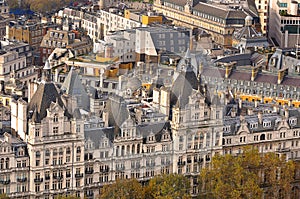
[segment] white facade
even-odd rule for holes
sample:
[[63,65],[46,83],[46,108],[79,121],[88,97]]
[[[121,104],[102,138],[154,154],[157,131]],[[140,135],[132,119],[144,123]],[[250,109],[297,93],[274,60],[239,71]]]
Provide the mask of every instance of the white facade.
[[299,32],[300,18],[298,15],[298,1],[294,1],[292,2],[284,0],[279,1],[271,0],[270,3],[269,29],[268,32],[270,41],[275,40],[277,41],[273,43],[281,48],[296,48],[295,44],[299,44]]

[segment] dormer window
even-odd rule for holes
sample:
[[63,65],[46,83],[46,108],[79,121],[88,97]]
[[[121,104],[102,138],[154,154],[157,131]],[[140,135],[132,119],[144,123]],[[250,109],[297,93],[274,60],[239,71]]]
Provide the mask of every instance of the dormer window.
[[19,149],[18,154],[20,156],[24,156],[24,150],[23,149]]
[[250,129],[256,129],[258,127],[258,123],[257,122],[255,123],[250,123]]
[[289,119],[289,123],[291,126],[295,126],[297,123],[297,118],[291,118]]
[[271,127],[271,121],[264,121],[263,123],[263,127],[266,128]]
[[229,126],[224,126],[223,129],[224,132],[230,132],[231,127],[228,125]]

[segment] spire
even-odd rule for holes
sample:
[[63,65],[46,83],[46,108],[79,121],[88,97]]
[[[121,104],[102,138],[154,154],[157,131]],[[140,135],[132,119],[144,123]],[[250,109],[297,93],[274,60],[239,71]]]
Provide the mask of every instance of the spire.
[[44,74],[44,76],[43,80],[46,82],[52,81],[51,80],[51,69],[49,60],[47,59],[44,66],[43,70]]

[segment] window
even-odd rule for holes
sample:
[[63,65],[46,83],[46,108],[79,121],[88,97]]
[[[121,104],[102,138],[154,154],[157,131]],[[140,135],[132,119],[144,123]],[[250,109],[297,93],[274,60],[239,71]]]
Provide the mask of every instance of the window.
[[69,146],[66,150],[66,154],[70,154],[71,152],[70,148]]
[[41,129],[37,128],[35,130],[35,136],[38,137],[40,136],[40,130]]
[[36,158],[40,158],[40,151],[36,151]]
[[76,161],[79,162],[81,158],[80,159],[80,155],[77,155],[76,157]]
[[53,127],[53,134],[56,135],[58,134],[58,127]]
[[81,147],[77,147],[76,150],[77,153],[81,153]]
[[49,182],[45,182],[44,190],[45,188],[45,190],[49,190]]

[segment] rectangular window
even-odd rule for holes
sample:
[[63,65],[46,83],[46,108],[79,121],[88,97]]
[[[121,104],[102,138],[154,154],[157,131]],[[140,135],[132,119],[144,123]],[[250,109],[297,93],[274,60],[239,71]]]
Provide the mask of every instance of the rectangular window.
[[53,127],[53,134],[56,135],[58,134],[58,127]]

